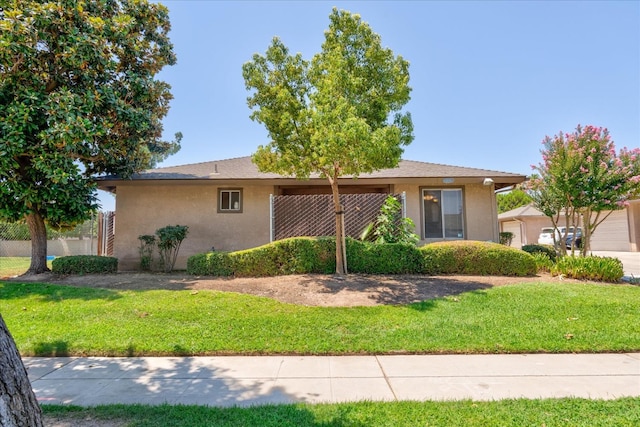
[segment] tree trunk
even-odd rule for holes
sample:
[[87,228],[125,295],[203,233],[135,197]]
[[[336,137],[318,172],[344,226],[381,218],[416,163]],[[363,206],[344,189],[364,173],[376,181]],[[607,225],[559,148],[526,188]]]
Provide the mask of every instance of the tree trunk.
[[25,274],[38,274],[50,271],[46,264],[47,248],[47,232],[43,217],[37,212],[33,212],[26,217],[26,221],[29,228],[31,240],[31,261],[29,269]]
[[5,427],[23,426],[28,427],[38,427],[43,426],[41,409],[32,388],[25,368],[12,337],[1,315],[0,316],[0,426]]
[[329,179],[332,191],[336,225],[336,274],[341,275],[347,274],[346,261],[346,244],[343,225],[344,224],[343,217],[344,214],[342,205],[340,203],[338,184],[336,179]]

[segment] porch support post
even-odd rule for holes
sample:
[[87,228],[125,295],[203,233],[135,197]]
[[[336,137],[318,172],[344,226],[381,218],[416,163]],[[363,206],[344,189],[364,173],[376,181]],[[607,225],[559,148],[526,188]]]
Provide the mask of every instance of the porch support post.
[[269,212],[270,218],[269,217],[270,237],[270,242],[274,242],[274,198],[273,194],[270,194],[269,199],[270,208]]
[[401,194],[402,208],[402,218],[406,218],[407,216],[406,196],[406,191],[403,191]]

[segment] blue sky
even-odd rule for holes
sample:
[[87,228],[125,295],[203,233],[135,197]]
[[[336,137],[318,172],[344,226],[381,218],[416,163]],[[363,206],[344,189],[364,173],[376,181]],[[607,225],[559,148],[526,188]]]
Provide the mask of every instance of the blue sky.
[[[174,99],[164,125],[167,140],[177,131],[183,132],[182,150],[162,163],[161,167],[251,155],[259,144],[269,143],[265,127],[250,120],[241,68],[256,53],[264,53],[274,36],[279,36],[292,53],[300,52],[307,60],[320,50],[333,6],[358,14],[381,36],[382,44],[410,62],[412,98],[405,108],[412,113],[416,139],[404,150],[406,159],[519,173],[530,175],[530,165],[539,163],[541,142],[545,136],[573,130],[579,123],[607,127],[618,148],[640,146],[640,2],[636,1],[530,1],[450,1],[370,1],[366,2],[284,1],[216,1],[164,0],[170,11],[172,30],[170,34],[178,60],[177,65],[164,69],[158,77],[171,85]],[[102,197],[103,209],[113,209],[112,197]]]

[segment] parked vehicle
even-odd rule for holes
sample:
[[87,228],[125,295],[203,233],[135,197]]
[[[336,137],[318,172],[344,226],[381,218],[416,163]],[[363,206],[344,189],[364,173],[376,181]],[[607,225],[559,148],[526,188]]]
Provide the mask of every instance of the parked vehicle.
[[[582,237],[581,230],[579,227],[575,236],[575,243],[574,248],[579,250],[582,246]],[[566,247],[567,249],[571,249],[572,243],[574,238],[574,234],[570,232],[567,236],[565,241]]]
[[[546,227],[542,228],[538,240],[538,244],[550,245],[559,244],[567,229],[568,228],[563,226],[555,229],[555,242],[554,239],[554,227]],[[566,247],[570,250],[574,234],[574,227],[569,227],[566,240]],[[575,247],[579,248],[582,242],[582,229],[578,227],[575,234],[576,238],[576,245]]]

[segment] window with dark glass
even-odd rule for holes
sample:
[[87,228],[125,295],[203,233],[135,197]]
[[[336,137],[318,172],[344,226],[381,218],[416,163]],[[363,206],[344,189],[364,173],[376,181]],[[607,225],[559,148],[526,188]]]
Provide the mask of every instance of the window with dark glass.
[[219,197],[218,212],[242,212],[242,191],[239,189],[221,189],[219,192]]
[[424,234],[424,239],[464,239],[463,209],[462,189],[422,189],[423,204]]

